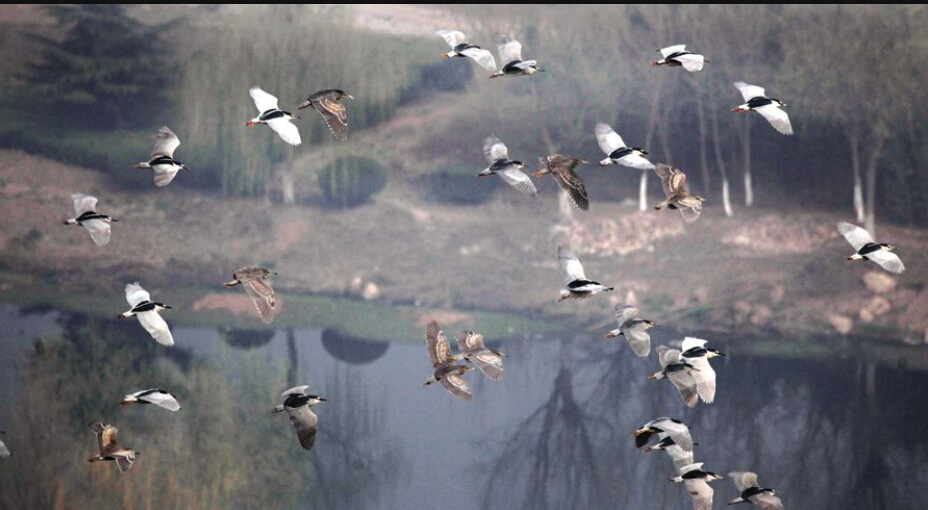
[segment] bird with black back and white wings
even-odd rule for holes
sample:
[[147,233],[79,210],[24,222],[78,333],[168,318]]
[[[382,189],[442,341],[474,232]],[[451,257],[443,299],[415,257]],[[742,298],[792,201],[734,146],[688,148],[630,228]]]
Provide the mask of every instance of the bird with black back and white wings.
[[733,112],[744,113],[752,110],[755,111],[765,118],[777,131],[785,135],[793,135],[793,130],[789,118],[786,112],[780,108],[788,106],[779,99],[766,97],[764,88],[740,81],[733,84],[742,94],[745,103],[732,109]]
[[846,222],[842,222],[837,224],[839,231],[851,245],[855,249],[855,253],[847,257],[847,260],[859,260],[868,259],[878,264],[885,270],[895,274],[901,274],[905,268],[900,258],[894,253],[895,246],[883,243],[876,243],[868,231],[858,226]]
[[297,126],[290,121],[297,118],[292,113],[278,109],[278,99],[274,96],[264,91],[259,87],[252,87],[249,92],[259,113],[258,116],[246,122],[246,126],[251,126],[259,124],[263,124],[268,126],[273,130],[287,143],[295,146],[301,144],[301,138]]
[[158,132],[156,136],[156,144],[147,162],[136,163],[133,168],[140,169],[150,169],[154,171],[154,182],[156,186],[161,187],[167,186],[174,178],[180,169],[189,169],[187,166],[173,158],[174,152],[180,144],[179,138],[167,126],[163,126]]
[[680,44],[656,50],[662,54],[662,59],[653,62],[653,66],[660,66],[665,65],[673,67],[677,67],[681,66],[686,70],[690,72],[701,71],[706,61],[703,55],[695,54],[685,49],[685,45]]
[[442,55],[443,59],[454,58],[470,58],[486,70],[492,72],[496,71],[496,62],[491,52],[476,45],[471,44],[466,41],[466,37],[463,32],[456,30],[439,30],[435,33],[445,40],[451,48],[451,51]]
[[536,60],[522,60],[522,44],[509,35],[500,33],[495,35],[495,42],[497,43],[500,65],[503,66],[489,77],[494,78],[502,76],[511,77],[531,75],[544,69],[539,68]]
[[730,472],[728,475],[732,480],[735,486],[740,492],[739,496],[728,503],[730,505],[742,503],[750,503],[759,506],[763,510],[783,510],[783,505],[775,489],[759,487],[757,480],[757,474],[752,472],[740,472]]
[[607,157],[599,162],[599,166],[606,166],[616,164],[641,170],[650,170],[654,168],[653,164],[645,158],[649,153],[643,149],[637,147],[633,148],[627,147],[621,136],[616,133],[608,124],[602,123],[598,123],[595,127],[595,134],[600,147]]
[[726,356],[722,352],[716,349],[706,347],[706,340],[687,336],[682,342],[680,358],[691,364],[694,370],[688,372],[696,384],[696,391],[704,403],[712,404],[716,391],[716,373],[710,364],[708,360],[715,357]]
[[181,411],[181,407],[174,395],[164,390],[152,388],[125,395],[120,405],[145,404],[153,404],[173,412]]
[[507,146],[496,136],[492,135],[485,139],[483,147],[484,154],[490,165],[476,176],[483,177],[494,175],[498,175],[507,183],[525,195],[536,196],[537,190],[529,176],[522,171],[524,164],[520,161],[509,159]]
[[709,482],[724,478],[713,472],[707,471],[702,469],[703,463],[700,462],[684,466],[678,470],[679,476],[670,479],[671,481],[684,484],[693,501],[694,510],[712,510],[712,505],[714,490],[709,486]]
[[136,316],[141,324],[158,343],[167,346],[174,346],[174,340],[167,323],[158,312],[172,307],[158,302],[152,302],[149,293],[137,282],[127,284],[125,290],[126,298],[131,307],[129,311],[125,312],[116,317],[125,318]]
[[313,449],[317,433],[318,417],[310,408],[328,399],[307,393],[309,385],[303,385],[286,390],[280,395],[284,402],[273,409],[275,413],[286,411],[296,430],[299,442],[302,448],[307,451]]
[[109,243],[111,235],[111,227],[110,223],[118,220],[108,215],[96,212],[97,198],[92,196],[79,193],[71,194],[76,217],[64,221],[64,225],[79,225],[87,230],[95,244],[99,246],[103,246]]
[[557,252],[558,263],[566,274],[566,286],[560,290],[558,301],[559,302],[569,298],[580,299],[584,299],[602,292],[615,290],[613,287],[606,287],[598,282],[587,279],[582,265],[577,257],[567,248],[563,246],[559,246]]
[[661,345],[656,350],[662,369],[648,377],[652,380],[667,379],[677,388],[678,392],[688,407],[694,407],[698,400],[698,393],[697,384],[692,374],[696,369],[689,360],[682,358],[680,350],[674,349]]
[[694,443],[688,426],[681,421],[670,417],[659,417],[641,426],[632,433],[635,438],[636,447],[640,448],[647,445],[652,436],[664,437],[660,434],[665,434],[671,438],[684,452],[692,452]]

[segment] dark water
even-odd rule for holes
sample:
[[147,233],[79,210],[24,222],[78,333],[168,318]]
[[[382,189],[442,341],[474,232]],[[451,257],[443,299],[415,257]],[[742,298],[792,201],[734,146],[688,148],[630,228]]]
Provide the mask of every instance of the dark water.
[[[246,333],[203,328],[173,328],[178,347],[166,350],[152,342],[137,323],[0,307],[5,333],[0,361],[0,425],[14,457],[0,461],[0,508],[359,508],[692,509],[684,488],[666,481],[675,474],[667,455],[636,450],[630,432],[652,418],[667,415],[687,421],[697,442],[695,458],[712,471],[753,470],[762,484],[780,489],[786,508],[843,509],[926,508],[928,481],[928,375],[900,370],[869,370],[859,362],[791,360],[743,356],[734,344],[714,341],[730,355],[713,363],[720,378],[716,403],[687,410],[668,381],[647,381],[658,365],[654,357],[640,361],[623,343],[588,337],[505,341],[507,379],[497,383],[469,373],[475,397],[471,402],[456,401],[440,386],[421,387],[430,370],[423,343],[391,344],[340,339],[311,330]],[[305,383],[330,400],[316,407],[321,431],[312,453],[301,451],[287,417],[270,413],[282,389]],[[143,452],[131,473],[119,477],[115,466],[86,463],[96,446],[87,422],[110,421],[120,428],[120,442]],[[176,393],[185,409],[176,414],[150,406],[118,407],[123,393],[158,386]],[[738,495],[730,480],[714,482],[716,509]]]

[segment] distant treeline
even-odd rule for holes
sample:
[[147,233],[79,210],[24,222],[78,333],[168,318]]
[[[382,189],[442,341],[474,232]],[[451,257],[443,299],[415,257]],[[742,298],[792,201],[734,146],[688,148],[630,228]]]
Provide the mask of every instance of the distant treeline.
[[[8,112],[0,129],[0,142],[110,170],[126,181],[125,165],[145,156],[151,135],[161,122],[169,122],[185,143],[177,156],[197,169],[184,184],[220,190],[227,195],[252,196],[269,193],[275,178],[292,187],[294,156],[311,144],[333,144],[322,122],[300,121],[305,145],[294,149],[269,136],[257,137],[241,124],[256,113],[246,91],[255,83],[278,96],[286,110],[317,88],[343,87],[358,99],[348,105],[354,132],[389,119],[403,103],[429,97],[434,90],[447,91],[436,104],[444,113],[430,118],[428,129],[417,131],[417,154],[377,155],[400,164],[399,176],[433,179],[427,189],[449,188],[444,179],[471,177],[482,163],[480,144],[484,136],[494,132],[510,145],[510,155],[527,162],[553,150],[598,160],[593,125],[608,121],[629,144],[649,149],[653,160],[682,167],[693,190],[718,204],[723,181],[730,181],[733,200],[769,206],[820,207],[908,223],[928,221],[928,114],[928,9],[924,6],[497,6],[449,7],[473,42],[492,49],[494,32],[507,31],[523,43],[523,57],[537,59],[546,72],[527,78],[490,80],[467,62],[440,62],[444,41],[381,35],[356,27],[349,9],[319,6],[191,8],[191,14],[166,25],[141,24],[130,30],[96,32],[98,38],[114,38],[114,47],[156,57],[130,61],[102,54],[93,64],[105,69],[108,62],[150,63],[153,89],[126,107],[110,99],[105,110],[121,112],[97,126],[86,118],[62,117],[55,93],[43,84],[53,76],[39,71],[51,58],[38,56],[3,109]],[[796,135],[783,137],[756,115],[729,112],[743,100],[731,83],[740,80],[765,87],[768,95],[786,101]],[[43,41],[45,56],[60,51],[96,51],[66,45],[79,23],[89,23],[95,8],[109,24],[120,15],[137,24],[118,7],[49,7],[50,14],[62,20],[63,41]],[[633,198],[638,171],[587,168],[582,171],[599,199]],[[709,60],[702,72],[652,67],[657,48],[682,43]],[[130,44],[144,30],[155,30],[158,44]],[[351,142],[340,152],[346,156],[370,156]],[[456,201],[469,203],[460,186],[453,186]],[[185,160],[180,152],[195,145],[197,151]],[[87,128],[100,128],[99,136],[84,133]],[[37,110],[51,113],[35,118],[27,116]]]

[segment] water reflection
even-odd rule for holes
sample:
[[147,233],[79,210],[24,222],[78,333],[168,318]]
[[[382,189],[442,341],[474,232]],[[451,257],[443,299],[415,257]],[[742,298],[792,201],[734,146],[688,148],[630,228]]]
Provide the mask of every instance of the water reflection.
[[[631,430],[662,414],[686,420],[697,442],[696,459],[717,472],[748,469],[758,472],[763,482],[780,489],[787,508],[849,509],[918,508],[926,506],[928,443],[924,433],[928,377],[924,373],[876,368],[873,364],[845,360],[811,361],[743,356],[737,343],[712,342],[730,354],[718,364],[718,397],[715,404],[687,410],[672,386],[646,380],[657,362],[635,358],[624,343],[591,338],[507,340],[501,348],[508,354],[506,380],[497,383],[471,373],[474,401],[460,402],[420,385],[428,366],[424,346],[417,344],[386,345],[313,330],[234,332],[203,328],[175,328],[176,349],[158,347],[137,324],[34,309],[27,316],[8,306],[0,308],[0,317],[9,333],[0,362],[0,426],[15,457],[0,462],[0,508],[352,508],[359,509],[404,508],[692,508],[683,488],[665,481],[673,474],[668,456],[635,449]],[[330,400],[317,407],[321,425],[315,449],[308,454],[299,448],[290,423],[270,413],[282,389],[305,382]],[[113,421],[120,429],[120,442],[144,452],[132,473],[120,477],[113,467],[86,464],[96,445],[86,424],[93,420]],[[177,414],[141,406],[119,407],[118,401],[125,392],[155,386],[173,391],[185,408]],[[737,492],[728,480],[714,484],[718,509]]]

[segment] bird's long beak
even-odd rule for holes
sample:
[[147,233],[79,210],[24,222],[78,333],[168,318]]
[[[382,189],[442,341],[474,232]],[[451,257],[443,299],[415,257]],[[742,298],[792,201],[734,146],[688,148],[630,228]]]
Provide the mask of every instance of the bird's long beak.
[[298,109],[303,109],[310,106],[311,104],[311,102],[307,100],[297,106]]
[[588,164],[589,162],[589,161],[581,159],[577,161],[579,162],[577,163],[582,164]]
[[347,96],[348,98],[353,100],[355,99],[352,95],[348,94]]

